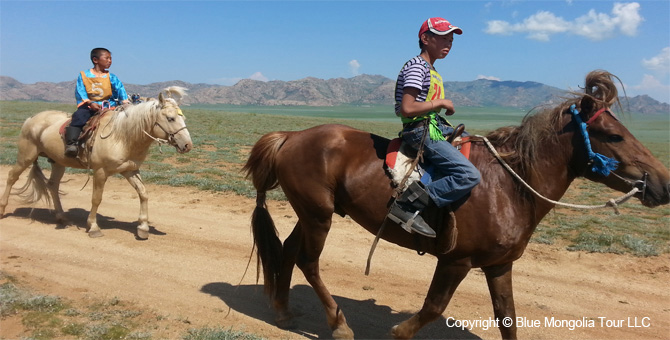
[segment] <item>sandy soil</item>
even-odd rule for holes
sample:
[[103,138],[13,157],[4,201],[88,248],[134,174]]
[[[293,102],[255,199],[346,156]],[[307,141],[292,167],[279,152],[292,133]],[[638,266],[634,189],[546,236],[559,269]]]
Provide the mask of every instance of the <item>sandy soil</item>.
[[[298,270],[293,274],[292,307],[298,315],[298,328],[290,331],[278,329],[273,323],[273,314],[256,278],[255,256],[245,276],[252,244],[249,223],[253,200],[229,194],[199,192],[193,189],[149,185],[151,233],[147,241],[136,241],[134,234],[139,205],[136,193],[123,178],[111,178],[107,184],[98,217],[105,237],[90,239],[85,232],[85,220],[90,208],[90,185],[82,190],[86,175],[65,175],[63,204],[74,225],[64,228],[56,226],[54,217],[42,203],[34,205],[34,210],[11,197],[5,218],[0,220],[0,268],[39,293],[57,295],[76,301],[117,298],[165,316],[159,322],[164,324],[154,337],[179,338],[187,328],[209,326],[231,327],[271,338],[331,338],[319,300]],[[564,251],[561,247],[532,244],[515,266],[515,297],[518,316],[527,322],[519,330],[519,337],[526,339],[670,339],[670,255],[648,258]],[[391,327],[414,313],[421,307],[436,260],[381,241],[376,251],[370,276],[364,276],[365,263],[373,237],[349,219],[336,217],[322,259],[323,278],[341,307],[358,338],[387,338]],[[493,319],[492,310],[484,276],[479,270],[473,270],[460,286],[443,317],[421,330],[416,338],[499,339],[498,329],[478,326],[470,330],[447,326],[446,320],[479,321]],[[283,239],[287,236],[296,221],[295,214],[286,203],[270,202],[270,211]],[[0,336],[9,339],[25,336],[19,321],[10,318],[1,321]],[[0,183],[5,183],[8,166],[0,168]]]

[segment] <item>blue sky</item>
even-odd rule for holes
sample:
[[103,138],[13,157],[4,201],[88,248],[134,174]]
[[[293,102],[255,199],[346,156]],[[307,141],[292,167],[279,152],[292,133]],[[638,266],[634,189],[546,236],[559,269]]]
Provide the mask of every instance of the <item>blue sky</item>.
[[456,37],[450,56],[435,65],[446,81],[468,81],[480,78],[539,82],[565,89],[574,89],[583,84],[585,74],[594,69],[605,69],[620,77],[629,95],[647,94],[660,101],[670,102],[670,1],[454,1],[112,1],[0,1],[0,75],[12,77],[24,83],[69,81],[75,79],[79,71],[90,67],[89,52],[94,47],[106,47],[114,53],[112,70],[124,83],[141,84],[173,80],[200,83],[231,85],[244,78],[287,81],[310,77],[326,79],[376,73],[394,79],[403,63],[418,53],[417,33],[422,22],[431,16],[441,16],[463,29],[464,34]]

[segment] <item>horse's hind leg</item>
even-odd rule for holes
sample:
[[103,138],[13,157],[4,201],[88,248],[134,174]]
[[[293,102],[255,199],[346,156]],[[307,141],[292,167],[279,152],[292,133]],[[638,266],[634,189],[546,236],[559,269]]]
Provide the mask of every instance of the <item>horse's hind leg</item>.
[[397,339],[406,339],[413,338],[416,333],[426,324],[435,320],[444,312],[457,287],[467,274],[471,268],[469,264],[445,263],[439,260],[427,295],[421,310],[409,319],[393,327],[392,332],[393,337]]
[[138,220],[139,224],[137,228],[137,238],[143,240],[148,239],[150,227],[148,221],[148,195],[145,187],[141,178],[139,170],[124,172],[122,174],[133,187],[137,191],[140,201],[140,212]]
[[57,222],[61,224],[67,224],[67,219],[65,216],[63,208],[60,199],[60,189],[59,189],[61,181],[65,171],[65,167],[56,163],[51,164],[52,169],[47,186],[52,198],[56,215]]
[[285,329],[295,328],[293,316],[289,309],[289,298],[290,286],[293,270],[296,263],[296,259],[300,246],[302,230],[299,221],[289,236],[283,243],[282,252],[282,260],[273,303],[274,310],[277,314],[275,321],[278,327]]
[[[301,244],[297,258],[297,264],[323,304],[326,314],[328,323],[332,331],[333,338],[338,339],[353,339],[353,331],[350,329],[342,312],[326,287],[320,276],[319,263],[319,258],[324,246],[327,235],[331,225],[332,211],[330,216],[321,218],[315,217],[318,213],[313,210],[306,214],[297,213],[300,217],[300,223],[303,229]],[[308,220],[302,218],[309,215]]]
[[517,334],[515,310],[512,285],[512,262],[503,265],[481,268],[485,273],[494,309],[494,313],[497,320],[509,320],[513,321],[509,325],[505,322],[500,322],[499,329],[503,339],[517,339]]
[[3,194],[0,198],[0,219],[4,215],[5,211],[13,185],[14,185],[23,171],[37,159],[38,153],[36,146],[26,138],[21,137],[18,144],[18,149],[17,160],[8,173],[5,190]]

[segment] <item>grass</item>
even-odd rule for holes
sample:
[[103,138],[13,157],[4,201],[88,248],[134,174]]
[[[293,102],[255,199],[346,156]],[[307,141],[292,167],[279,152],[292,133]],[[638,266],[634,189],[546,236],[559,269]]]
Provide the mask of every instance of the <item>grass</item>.
[[[284,130],[300,130],[324,123],[342,123],[389,138],[396,137],[400,126],[390,106],[289,107],[273,106],[192,105],[183,108],[195,147],[189,154],[178,154],[169,147],[154,146],[142,167],[142,177],[146,182],[173,186],[185,186],[210,191],[227,191],[248,197],[256,195],[254,188],[241,171],[249,150],[261,135],[271,131]],[[558,207],[540,223],[531,241],[546,244],[560,244],[570,250],[622,253],[644,256],[670,252],[670,210],[666,206],[649,210],[633,200],[621,208],[622,215],[614,215],[610,210],[594,210],[587,212]],[[13,164],[17,153],[16,142],[21,125],[27,117],[42,110],[54,109],[72,112],[75,105],[40,102],[0,102],[0,164]],[[667,116],[645,116],[632,114],[621,117],[624,123],[662,162],[666,167],[670,167],[670,148],[669,121]],[[482,134],[490,129],[507,125],[518,125],[525,113],[521,110],[505,108],[461,108],[452,123],[465,123],[470,134]],[[582,204],[601,204],[622,194],[589,181],[577,179],[561,201]],[[271,200],[286,200],[280,189],[268,193]],[[42,159],[40,165],[48,169],[48,163]],[[67,169],[71,172],[82,173],[86,171]]]
[[[134,340],[168,339],[166,332],[175,321],[180,321],[179,318],[171,318],[156,313],[135,309],[131,303],[123,301],[115,297],[107,300],[86,300],[85,305],[75,307],[75,303],[56,296],[35,294],[21,287],[15,278],[0,271],[0,295],[0,317],[5,318],[12,316],[19,317],[21,322],[29,336],[23,339],[46,340],[56,339],[111,340],[121,339]],[[263,338],[239,330],[203,327],[188,329],[180,336],[186,340],[259,340]]]

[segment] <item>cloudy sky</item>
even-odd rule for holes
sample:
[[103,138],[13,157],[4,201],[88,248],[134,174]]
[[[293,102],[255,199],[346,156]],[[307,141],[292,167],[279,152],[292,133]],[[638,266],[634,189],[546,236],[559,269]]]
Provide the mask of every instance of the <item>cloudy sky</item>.
[[325,79],[370,74],[378,74],[394,79],[403,62],[418,54],[417,34],[421,23],[429,17],[441,16],[463,29],[464,34],[456,37],[452,51],[446,59],[438,61],[435,66],[447,81],[466,81],[482,78],[501,80],[534,81],[565,89],[574,89],[583,84],[585,74],[594,69],[605,69],[620,77],[629,95],[647,94],[660,101],[670,102],[670,2],[666,0],[627,2],[601,1],[264,1],[15,1],[1,0],[0,5],[0,75],[12,77],[24,83],[69,81],[75,79],[80,70],[90,67],[89,52],[94,47],[102,46],[112,50],[114,63],[111,69],[124,83],[141,84],[172,80],[200,83],[231,85],[244,78],[266,81],[277,80],[289,81],[309,77]]

